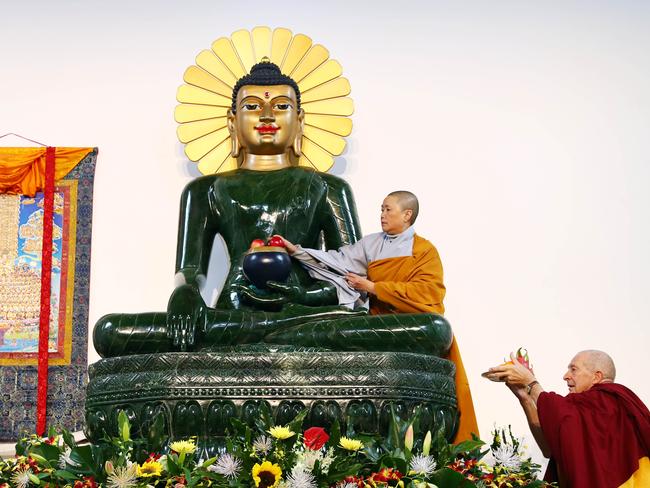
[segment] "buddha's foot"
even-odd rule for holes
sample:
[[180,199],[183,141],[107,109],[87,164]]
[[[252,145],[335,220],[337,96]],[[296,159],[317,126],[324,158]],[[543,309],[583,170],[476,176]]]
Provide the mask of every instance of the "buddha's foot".
[[264,342],[279,344],[289,344],[310,347],[323,347],[334,350],[347,351],[384,351],[421,353],[444,357],[448,353],[453,337],[450,325],[444,317],[434,314],[398,314],[394,315],[381,315],[348,317],[310,322],[268,334]]

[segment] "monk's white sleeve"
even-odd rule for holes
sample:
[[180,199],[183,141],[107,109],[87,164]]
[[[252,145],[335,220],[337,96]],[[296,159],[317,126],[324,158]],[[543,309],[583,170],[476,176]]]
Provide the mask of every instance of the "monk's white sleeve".
[[362,246],[350,245],[343,248],[339,251],[323,251],[297,246],[297,251],[291,256],[297,259],[313,278],[332,283],[336,288],[339,304],[348,308],[368,307],[367,295],[350,287],[344,277],[347,272],[352,272],[365,276],[367,272],[367,265],[362,265],[365,261]]

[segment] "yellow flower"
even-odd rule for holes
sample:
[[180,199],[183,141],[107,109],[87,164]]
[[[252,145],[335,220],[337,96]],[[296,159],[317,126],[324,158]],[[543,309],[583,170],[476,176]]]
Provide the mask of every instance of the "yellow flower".
[[[252,473],[253,479],[255,482],[255,486],[259,488],[274,488],[278,486],[282,473],[281,467],[268,461],[264,461],[261,465],[257,463],[253,466]],[[291,433],[292,436],[294,433]]]
[[160,476],[162,471],[162,464],[157,461],[147,461],[142,464],[138,466],[138,476],[145,477]]
[[275,438],[280,440],[284,440],[289,438],[296,434],[288,428],[281,426],[270,427],[269,433]]
[[196,446],[193,440],[186,440],[173,442],[170,446],[171,450],[179,454],[193,454],[196,450]]
[[358,451],[364,447],[362,442],[358,440],[352,439],[345,437],[341,437],[339,444],[342,448],[351,451]]

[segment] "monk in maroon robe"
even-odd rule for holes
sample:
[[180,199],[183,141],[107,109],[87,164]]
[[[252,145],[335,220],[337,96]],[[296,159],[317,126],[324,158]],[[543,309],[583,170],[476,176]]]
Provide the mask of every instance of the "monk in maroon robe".
[[546,475],[546,481],[559,481],[561,488],[631,488],[650,487],[650,412],[640,399],[627,387],[614,383],[615,367],[611,358],[604,352],[590,350],[578,353],[572,360],[563,378],[567,383],[570,393],[566,396],[544,391],[530,369],[519,363],[512,354],[512,363],[490,368],[487,377],[493,380],[504,381],[518,398],[526,414],[531,431],[544,455],[551,458]]

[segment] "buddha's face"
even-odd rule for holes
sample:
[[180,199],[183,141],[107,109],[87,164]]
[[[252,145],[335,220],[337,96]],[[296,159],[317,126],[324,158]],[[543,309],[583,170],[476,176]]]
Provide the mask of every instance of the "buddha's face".
[[236,102],[237,109],[232,126],[240,145],[245,152],[255,155],[275,155],[287,152],[301,133],[302,115],[298,110],[295,91],[291,86],[285,85],[264,86],[252,85],[242,86],[238,92]]

